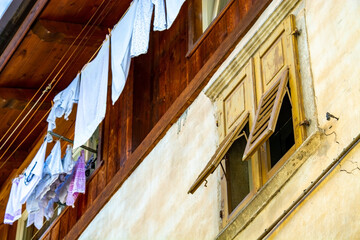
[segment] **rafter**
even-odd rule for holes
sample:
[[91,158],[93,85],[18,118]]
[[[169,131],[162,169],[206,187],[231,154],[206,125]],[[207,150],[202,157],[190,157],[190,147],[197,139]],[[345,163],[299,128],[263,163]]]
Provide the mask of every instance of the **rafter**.
[[[75,41],[75,45],[82,44],[93,46],[94,45],[98,46],[104,40],[106,35],[108,31],[106,28],[99,26],[86,26],[82,24],[77,24],[66,22],[64,22],[45,20],[42,19],[37,21],[35,25],[30,30],[42,40],[48,42],[57,42],[70,45]],[[78,38],[78,36],[81,32],[81,34]]]
[[[35,94],[37,90],[38,89],[31,89],[11,88],[0,88],[0,109],[10,109],[21,110],[25,107],[28,102]],[[41,105],[40,110],[48,110],[51,106],[51,100],[53,99],[57,92],[56,91],[52,91],[49,95],[45,102]],[[30,104],[32,107],[35,103],[37,99],[37,98],[42,93],[39,93]]]

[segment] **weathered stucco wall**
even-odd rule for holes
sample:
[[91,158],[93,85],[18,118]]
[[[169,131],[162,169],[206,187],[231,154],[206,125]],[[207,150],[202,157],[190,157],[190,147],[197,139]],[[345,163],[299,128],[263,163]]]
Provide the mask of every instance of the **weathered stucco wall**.
[[157,145],[100,212],[83,233],[79,239],[213,239],[219,231],[219,220],[218,179],[215,173],[208,178],[207,188],[201,186],[195,195],[186,194],[189,188],[216,149],[218,139],[213,109],[210,101],[203,93],[197,99]]
[[[329,166],[360,132],[360,69],[358,65],[360,58],[360,24],[358,17],[360,10],[360,2],[355,0],[343,1],[332,0],[326,1],[318,1],[306,0],[304,9],[307,29],[307,39],[310,56],[309,60],[311,66],[317,115],[320,131],[324,133],[321,143],[313,155],[309,157],[292,178],[282,187],[280,191],[252,222],[237,235],[236,239],[256,239],[269,229],[303,192]],[[360,192],[360,173],[358,164],[360,157],[360,147],[358,144],[324,181],[277,227],[267,236],[274,239],[358,239],[360,230],[360,216],[359,212]],[[326,111],[338,117],[338,121],[334,119],[326,120]],[[305,92],[312,89],[304,89]]]
[[347,156],[321,184],[309,196],[272,235],[272,239],[358,239],[360,234],[360,209],[359,205],[360,199],[360,172],[359,168],[360,150],[360,145],[357,145]]
[[[360,22],[358,18],[360,11],[360,2],[356,0],[340,1],[335,0],[327,1],[318,1],[306,0],[306,14],[308,37],[314,84],[314,88],[320,127],[325,130],[328,140],[323,142],[313,159],[307,162],[299,172],[297,177],[288,185],[293,188],[299,183],[301,178],[312,180],[319,171],[325,169],[326,165],[338,156],[339,152],[349,144],[360,132],[360,70],[359,65],[360,57]],[[322,183],[318,187],[289,217],[273,234],[274,239],[359,239],[360,227],[360,174],[359,170],[360,152],[360,147],[358,144]],[[334,120],[328,121],[324,118],[327,111],[338,117],[338,121]]]

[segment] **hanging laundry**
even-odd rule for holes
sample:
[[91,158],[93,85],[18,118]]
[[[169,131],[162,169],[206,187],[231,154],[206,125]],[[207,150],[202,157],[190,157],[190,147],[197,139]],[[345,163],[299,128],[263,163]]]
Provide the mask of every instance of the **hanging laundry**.
[[63,115],[67,121],[73,107],[73,104],[78,102],[79,96],[80,83],[79,78],[80,80],[80,75],[79,73],[66,89],[57,94],[53,100],[54,103],[47,119],[48,125],[48,131],[51,131],[56,128],[56,124],[55,122],[56,118],[61,118]]
[[134,22],[134,26],[132,35],[131,48],[131,57],[135,57],[141,54],[145,54],[148,50],[150,32],[150,28],[153,9],[153,5],[151,0],[136,0],[137,4]]
[[55,197],[53,200],[52,198],[49,202],[47,207],[46,207],[44,215],[46,218],[48,220],[52,218],[54,213],[54,203],[55,203],[57,199]]
[[19,186],[20,180],[19,178],[16,178],[12,181],[12,185],[10,193],[8,202],[6,207],[4,221],[5,224],[11,224],[15,221],[21,217],[21,211],[22,206],[19,200],[20,196],[20,190]]
[[60,141],[57,141],[54,146],[50,154],[47,158],[45,162],[42,179],[39,182],[35,192],[36,192],[35,198],[38,199],[42,199],[45,194],[50,190],[50,186],[57,180],[60,174],[64,173],[63,165],[61,159],[61,146]]
[[59,201],[59,199],[57,195],[56,194],[56,190],[65,180],[65,174],[61,174],[57,180],[52,184],[50,189],[43,198],[44,208],[44,215],[48,221],[51,217],[52,218],[54,211],[54,203]]
[[55,198],[58,198],[58,200],[61,204],[65,204],[68,192],[69,186],[72,180],[75,170],[75,168],[74,168],[72,173],[71,174],[66,176],[64,182],[58,186],[59,187],[55,190],[56,196]]
[[63,159],[62,160],[63,165],[64,173],[68,174],[72,174],[71,173],[76,162],[73,160],[72,153],[72,146],[69,144],[67,147],[65,155]]
[[112,105],[116,102],[124,88],[128,74],[130,66],[131,60],[130,53],[131,39],[133,30],[136,8],[138,1],[137,0],[133,1],[133,2],[124,16],[114,28],[111,33],[111,38],[110,36],[111,44],[111,57],[112,79]]
[[166,5],[167,23],[167,29],[169,29],[176,18],[182,6],[185,1],[186,0],[166,0]]
[[40,207],[38,211],[34,213],[29,213],[27,221],[27,223],[26,227],[30,227],[33,223],[38,230],[42,228],[43,224],[44,214],[44,206]]
[[152,2],[154,5],[154,24],[153,22],[154,28],[153,26],[154,31],[162,31],[166,29],[166,22],[165,5],[164,0],[152,0]]
[[37,199],[36,199],[35,195],[36,195],[34,190],[33,192],[29,197],[26,202],[26,209],[29,215],[31,214],[35,215],[34,214],[40,210],[39,200]]
[[25,176],[21,178],[20,183],[20,197],[19,199],[21,204],[24,204],[35,188],[39,182],[42,177],[44,163],[47,144],[47,143],[46,139],[36,154],[34,158],[23,174]]
[[107,36],[100,50],[94,60],[87,64],[81,74],[80,89],[78,106],[75,125],[74,148],[78,148],[88,140],[92,135],[102,120],[104,119],[106,110],[107,90],[109,63],[109,41]]
[[84,150],[82,150],[81,154],[77,162],[73,176],[69,186],[68,193],[66,201],[67,206],[73,206],[79,193],[85,193],[86,182],[85,169],[85,163]]

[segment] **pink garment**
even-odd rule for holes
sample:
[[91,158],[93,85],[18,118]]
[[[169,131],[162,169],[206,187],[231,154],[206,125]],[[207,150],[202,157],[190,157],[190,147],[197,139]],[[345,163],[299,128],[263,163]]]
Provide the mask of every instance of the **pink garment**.
[[75,166],[75,170],[71,181],[69,186],[68,193],[66,201],[66,205],[71,206],[73,206],[79,193],[85,193],[86,182],[85,169],[85,162],[84,151],[82,150],[81,154]]

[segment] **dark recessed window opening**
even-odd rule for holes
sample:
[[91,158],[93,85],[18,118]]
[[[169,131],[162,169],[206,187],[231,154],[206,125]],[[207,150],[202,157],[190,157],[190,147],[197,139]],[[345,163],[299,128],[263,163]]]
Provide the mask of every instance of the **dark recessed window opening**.
[[294,133],[293,130],[292,109],[290,101],[288,94],[287,93],[284,97],[280,112],[277,123],[275,131],[272,135],[269,140],[270,150],[271,164],[271,168],[282,158],[295,143]]
[[[244,198],[251,192],[252,188],[252,181],[251,160],[247,161],[242,161],[242,157],[244,152],[247,141],[245,137],[243,136],[234,141],[234,142],[228,151],[225,156],[226,160],[226,174],[229,212],[230,214]],[[247,123],[240,134],[245,130],[246,135],[249,136],[249,126]]]

